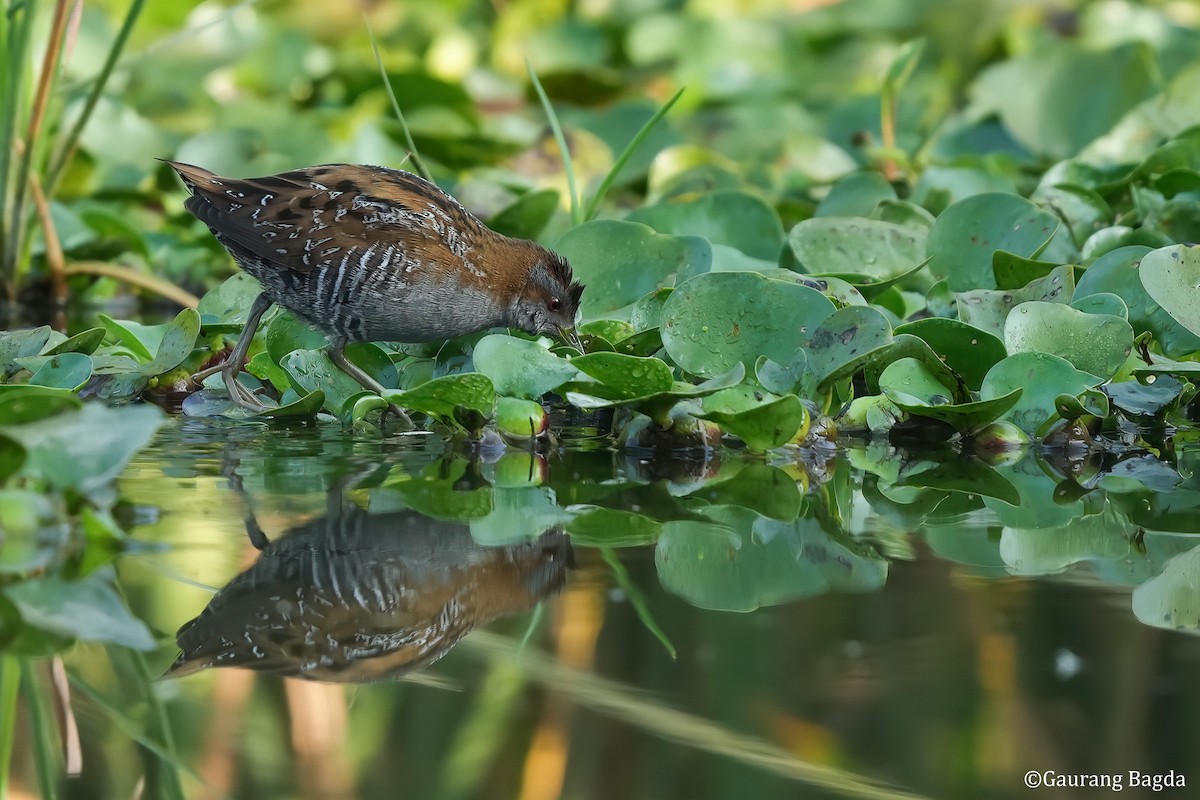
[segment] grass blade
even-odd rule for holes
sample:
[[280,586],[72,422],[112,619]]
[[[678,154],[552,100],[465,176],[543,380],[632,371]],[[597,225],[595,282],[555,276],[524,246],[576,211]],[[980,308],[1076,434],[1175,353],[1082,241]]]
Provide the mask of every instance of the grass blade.
[[386,90],[394,112],[401,126],[407,148],[412,157],[416,171],[423,178],[432,183],[432,177],[423,160],[419,155],[413,137],[400,107],[389,77],[386,71],[379,48],[368,17],[364,11],[363,18],[366,25],[371,44],[384,86]]
[[568,190],[572,222],[576,225],[580,224],[583,220],[572,161],[565,137],[556,114],[530,62],[527,58],[526,66],[534,88],[543,107],[555,139],[560,149],[560,156],[562,160],[568,184]]
[[27,0],[21,7],[19,22],[15,19],[14,8],[8,9],[5,34],[6,56],[3,106],[0,110],[0,202],[0,278],[5,282],[5,290],[10,298],[14,297],[16,288],[15,280],[18,231],[7,224],[11,217],[9,205],[17,194],[23,191],[23,187],[10,184],[12,160],[16,146],[18,125],[28,66],[26,54],[31,38],[36,9],[36,0]]
[[657,624],[650,611],[645,596],[633,581],[627,570],[617,557],[615,551],[611,548],[602,548],[601,552],[604,560],[612,570],[618,585],[627,595],[638,617],[646,629],[652,633],[664,647],[673,660],[677,660],[677,652],[670,640]]
[[20,687],[20,663],[15,657],[7,656],[0,659],[0,797],[8,797],[9,780],[14,742],[18,700]]
[[68,133],[62,140],[57,153],[47,173],[45,183],[47,195],[52,197],[63,172],[73,156],[83,131],[96,107],[124,49],[131,33],[145,5],[145,0],[133,0],[96,79],[92,85],[84,107]]
[[58,757],[60,749],[49,707],[48,690],[44,685],[33,662],[28,659],[22,659],[22,688],[26,707],[29,713],[32,738],[32,747],[41,796],[50,800],[58,796],[59,779],[62,772]]
[[594,219],[600,204],[611,187],[617,176],[651,131],[680,98],[685,91],[685,87],[681,87],[670,99],[659,108],[656,112],[641,128],[630,141],[616,160],[588,204],[583,214],[583,221]]

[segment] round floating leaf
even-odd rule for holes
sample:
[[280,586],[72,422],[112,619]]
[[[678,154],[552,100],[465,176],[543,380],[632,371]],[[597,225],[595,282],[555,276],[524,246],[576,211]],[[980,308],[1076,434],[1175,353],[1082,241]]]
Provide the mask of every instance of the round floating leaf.
[[1012,308],[1024,302],[1035,301],[1070,303],[1074,293],[1073,268],[1066,264],[1053,270],[1045,277],[1032,281],[1021,289],[1009,290],[978,290],[963,292],[956,295],[957,314],[961,321],[998,336],[1003,336],[1004,325]]
[[761,354],[779,363],[788,363],[811,330],[836,310],[831,301],[815,290],[802,286],[768,279],[756,273],[732,272],[701,275],[678,286],[664,304],[661,329],[664,346],[674,362],[689,373],[714,377],[740,363],[749,371]]
[[784,240],[782,224],[776,211],[761,199],[745,192],[725,190],[707,193],[693,200],[667,202],[638,208],[627,217],[630,222],[643,223],[664,234],[700,236],[712,243],[731,246],[751,257],[773,261],[777,259]]
[[84,385],[92,375],[92,361],[89,356],[81,353],[69,352],[49,358],[30,378],[29,384],[70,390],[75,391]]
[[1156,250],[1143,256],[1140,269],[1141,279],[1148,294],[1175,320],[1193,334],[1200,335],[1200,246],[1174,245]]
[[253,418],[268,419],[286,419],[309,418],[315,417],[325,404],[325,393],[319,389],[300,398],[293,402],[253,414]]
[[43,326],[36,329],[0,332],[0,381],[16,373],[20,368],[17,363],[17,359],[35,356],[39,354],[50,340],[51,330],[50,326]]
[[992,367],[985,378],[980,390],[981,397],[986,400],[1005,396],[1018,389],[1024,389],[1019,400],[1005,416],[1029,435],[1034,434],[1041,425],[1055,414],[1055,398],[1062,393],[1076,395],[1099,384],[1101,380],[1094,375],[1078,370],[1067,360],[1047,353],[1028,352],[1011,355]]
[[612,345],[615,352],[627,355],[644,356],[650,356],[662,349],[661,331],[657,328],[642,331],[620,340]]
[[319,350],[328,345],[328,337],[302,322],[289,312],[283,311],[267,322],[263,331],[267,351],[271,359],[282,366],[286,356],[298,350]]
[[155,356],[142,366],[141,374],[147,377],[152,377],[166,373],[178,367],[191,353],[194,348],[200,329],[200,317],[196,309],[186,308],[179,313],[173,321],[161,326],[154,326],[158,335],[158,343],[155,348]]
[[1119,296],[1128,308],[1128,320],[1137,334],[1150,330],[1168,358],[1176,358],[1200,350],[1200,337],[1185,328],[1152,299],[1143,284],[1141,276],[1141,261],[1152,249],[1144,246],[1119,247],[1106,253],[1089,266],[1079,281],[1075,294],[1079,297],[1100,293],[1109,293]]
[[573,363],[555,355],[540,343],[502,334],[492,334],[484,337],[475,345],[472,356],[476,370],[490,378],[498,394],[533,400],[575,378],[579,373]]
[[972,390],[978,390],[989,369],[1006,356],[1004,344],[996,336],[957,320],[938,318],[928,318],[900,326],[895,329],[895,334],[911,334],[927,342],[938,356],[952,369],[958,373]]
[[581,336],[598,336],[613,344],[627,338],[637,332],[630,323],[620,320],[603,319],[589,322],[579,327],[578,332]]
[[951,205],[937,218],[929,232],[927,244],[931,272],[937,279],[946,279],[956,292],[981,288],[994,289],[996,285],[992,264],[993,252],[1003,250],[1021,257],[1034,257],[1047,245],[1061,224],[1057,217],[1015,194],[989,192],[968,197]]
[[896,191],[888,180],[879,173],[874,171],[852,173],[845,176],[836,182],[822,201],[818,205],[813,217],[868,217],[883,200],[897,200]]
[[639,332],[659,327],[661,320],[661,311],[666,299],[673,290],[670,288],[660,288],[640,298],[633,307],[630,317],[630,322],[635,330]]
[[801,493],[794,478],[782,469],[762,463],[748,462],[733,462],[735,466],[731,469],[722,464],[721,472],[715,479],[705,482],[684,496],[690,501],[700,501],[710,505],[731,505],[746,508],[765,517],[791,522],[797,518],[801,509]]
[[246,321],[254,301],[263,290],[259,282],[247,273],[239,271],[218,286],[210,290],[201,298],[196,310],[206,325],[221,323],[243,325]]
[[67,353],[79,353],[90,355],[95,352],[102,342],[106,333],[104,327],[95,327],[75,335],[44,351],[44,355],[57,355]]
[[879,281],[886,281],[913,271],[926,257],[926,234],[922,231],[882,221],[851,217],[817,217],[798,223],[789,233],[788,242],[798,263],[809,273],[851,273],[867,275]]
[[495,402],[494,384],[486,375],[479,373],[465,373],[439,377],[406,391],[387,391],[382,394],[385,399],[402,407],[431,415],[445,422],[454,422],[456,409],[461,407],[489,417],[493,413]]
[[1123,299],[1114,293],[1103,292],[1082,297],[1077,297],[1070,304],[1072,308],[1091,314],[1105,314],[1120,317],[1129,320],[1129,308]]
[[[603,385],[602,396],[613,399],[625,399],[641,397],[671,390],[674,384],[673,372],[666,363],[656,358],[643,358],[615,353],[590,353],[575,359],[571,362],[577,369]],[[581,390],[588,391],[587,387],[579,386]]]
[[807,366],[807,353],[803,350],[797,350],[792,360],[786,366],[778,364],[765,356],[761,356],[755,363],[754,375],[758,383],[770,392],[781,395],[795,392],[805,373]]
[[571,262],[576,279],[588,287],[582,298],[581,308],[584,320],[603,317],[684,276],[708,272],[712,262],[712,249],[708,241],[694,236],[675,236],[657,233],[649,226],[621,220],[594,220],[573,228],[555,243],[555,250]]
[[888,365],[879,376],[879,386],[881,391],[898,405],[925,406],[939,406],[953,404],[953,386],[946,384],[922,363],[915,358],[901,358]]
[[782,446],[807,433],[808,414],[800,399],[795,394],[759,399],[762,395],[747,387],[733,387],[709,396],[704,402],[704,411],[694,415],[715,422],[725,431],[741,439],[752,452],[762,452]]
[[671,409],[680,401],[700,398],[742,382],[746,372],[740,362],[728,371],[698,385],[675,381],[669,390],[634,398],[614,399],[584,393],[590,390],[602,390],[603,384],[590,385],[584,384],[579,386],[580,391],[567,391],[566,398],[571,404],[584,409],[594,409],[618,407],[631,407],[650,418],[663,430],[672,427]]
[[651,544],[657,540],[662,527],[662,523],[632,512],[593,506],[572,506],[570,510],[576,514],[566,523],[565,529],[573,543],[589,547],[630,547]]
[[342,416],[347,400],[358,395],[363,391],[363,387],[353,378],[334,365],[324,350],[297,350],[287,355],[280,364],[286,371],[297,391],[303,395],[311,396],[320,390],[324,395],[324,408],[336,416]]
[[1005,345],[1009,353],[1034,352],[1048,353],[1063,357],[1077,368],[1106,379],[1112,376],[1124,363],[1132,349],[1133,332],[1128,322],[1120,317],[1085,313],[1062,304],[1033,301],[1019,305],[1009,317],[1005,326]]
[[823,391],[831,383],[851,376],[875,359],[881,349],[890,345],[893,339],[891,325],[883,314],[871,307],[848,306],[839,309],[827,317],[811,330],[804,344],[808,362],[808,371],[812,375],[818,389]]
[[1136,415],[1156,415],[1172,404],[1179,396],[1187,384],[1170,375],[1163,375],[1155,378],[1152,382],[1142,383],[1136,380],[1105,384],[1103,390],[1117,407],[1128,413]]

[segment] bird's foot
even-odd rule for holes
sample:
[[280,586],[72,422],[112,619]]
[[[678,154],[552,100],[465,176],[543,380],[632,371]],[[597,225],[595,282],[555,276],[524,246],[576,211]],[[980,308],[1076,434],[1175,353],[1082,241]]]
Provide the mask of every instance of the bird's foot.
[[225,386],[234,405],[252,413],[259,413],[270,410],[272,406],[267,406],[260,401],[255,393],[240,383],[237,379],[240,370],[234,369],[220,369]]

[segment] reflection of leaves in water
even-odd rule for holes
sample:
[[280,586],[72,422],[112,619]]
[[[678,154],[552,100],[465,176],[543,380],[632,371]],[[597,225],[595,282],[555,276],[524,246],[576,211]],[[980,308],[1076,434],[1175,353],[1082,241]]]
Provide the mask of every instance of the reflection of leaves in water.
[[655,552],[661,582],[668,589],[700,607],[737,611],[747,611],[831,591],[870,591],[880,589],[887,576],[887,561],[852,551],[826,534],[816,519],[800,519],[790,524],[759,517],[750,512],[731,509],[710,509],[711,522],[680,521],[665,524]]

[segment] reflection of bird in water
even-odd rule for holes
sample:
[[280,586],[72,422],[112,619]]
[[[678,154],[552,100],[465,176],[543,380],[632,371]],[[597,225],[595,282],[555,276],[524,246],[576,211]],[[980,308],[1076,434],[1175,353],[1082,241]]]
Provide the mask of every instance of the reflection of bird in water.
[[563,587],[568,569],[574,567],[572,545],[560,528],[551,528],[532,541],[501,547],[482,546],[473,540],[466,525],[434,520],[410,511],[373,514],[331,502],[331,514],[293,529],[274,542],[266,543],[260,531],[251,530],[251,538],[263,551],[258,561],[217,593],[199,616],[182,626],[176,636],[182,652],[166,674],[179,677],[212,666],[239,666],[270,673],[330,682],[365,682],[399,677],[434,663],[476,626],[527,610]]

